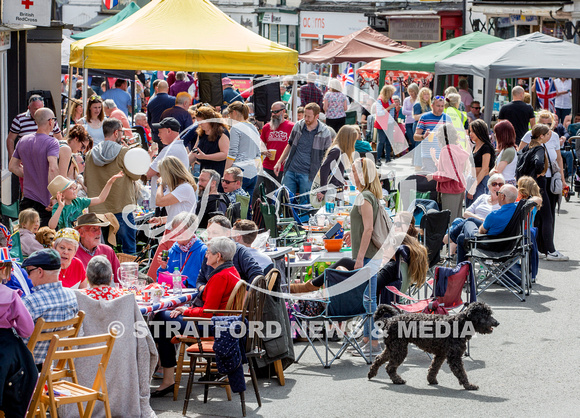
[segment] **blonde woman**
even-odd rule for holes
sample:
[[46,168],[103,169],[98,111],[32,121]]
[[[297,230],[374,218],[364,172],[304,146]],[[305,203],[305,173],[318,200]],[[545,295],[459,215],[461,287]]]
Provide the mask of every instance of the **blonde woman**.
[[[413,104],[412,114],[415,121],[412,129],[413,137],[417,127],[418,122],[423,114],[432,111],[431,101],[432,93],[430,89],[426,87],[424,87],[419,90],[414,106]],[[413,163],[416,169],[417,170],[421,170],[423,162],[422,159],[422,154],[420,144],[418,141],[414,141],[415,147],[416,149],[413,155]]]
[[402,112],[405,117],[405,135],[410,146],[410,150],[415,149],[416,144],[413,138],[414,131],[413,128],[415,120],[413,116],[413,107],[417,99],[419,91],[419,86],[415,83],[411,83],[407,88],[408,96],[404,99],[402,108]]
[[326,124],[338,132],[346,122],[346,111],[348,108],[348,97],[342,93],[342,87],[341,82],[337,79],[331,79],[329,83],[329,91],[324,95],[323,102],[323,109],[326,115]]
[[78,121],[78,124],[83,125],[87,132],[93,139],[93,147],[104,141],[104,135],[102,126],[105,116],[102,98],[94,95],[89,98],[85,116]]
[[[352,247],[352,257],[355,261],[354,269],[359,269],[372,262],[371,270],[372,276],[370,283],[365,292],[370,302],[368,302],[367,311],[373,313],[376,309],[376,291],[378,264],[373,259],[379,250],[373,243],[371,239],[382,196],[382,190],[378,173],[373,161],[367,158],[359,158],[353,162],[352,178],[359,193],[350,214],[351,230],[344,234],[345,242]],[[362,350],[364,354],[369,354],[371,350],[370,340],[372,324],[365,323],[363,342],[365,345]],[[379,342],[373,336],[372,345],[372,352],[379,353]]]
[[377,162],[379,164],[384,150],[385,156],[385,161],[387,164],[390,160],[391,146],[386,134],[388,127],[390,116],[390,111],[396,106],[392,98],[396,91],[395,87],[391,85],[385,85],[381,90],[378,101],[376,103],[376,117],[374,127],[377,131]]
[[[333,142],[327,151],[319,173],[320,175],[320,188],[326,189],[327,184],[329,189],[339,188],[343,188],[345,184],[344,174],[351,166],[355,149],[355,144],[359,136],[359,132],[353,125],[344,125],[338,132]],[[327,190],[322,190],[317,193],[318,201],[322,201]]]
[[149,277],[156,277],[157,270],[159,266],[158,255],[165,250],[169,250],[177,238],[170,234],[174,217],[181,212],[185,212],[194,214],[197,206],[197,185],[192,175],[182,162],[177,157],[171,156],[166,156],[159,165],[159,171],[162,181],[157,188],[156,197],[156,205],[160,207],[165,207],[167,211],[167,216],[153,218],[149,221],[153,225],[159,225],[166,224],[166,229],[164,235],[153,258],[148,273]]

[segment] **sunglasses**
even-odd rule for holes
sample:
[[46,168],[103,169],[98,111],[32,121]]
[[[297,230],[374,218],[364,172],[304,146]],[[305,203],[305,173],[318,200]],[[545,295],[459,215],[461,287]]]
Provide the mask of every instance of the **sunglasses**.
[[92,95],[89,99],[89,101],[101,100],[101,97],[97,95]]
[[497,195],[498,193],[498,197],[500,195],[504,195],[505,197],[505,193],[500,191],[498,191]]
[[41,267],[33,267],[35,268],[26,269],[27,274],[30,275],[30,273],[34,271],[35,270],[39,269]]
[[277,114],[285,110],[286,109],[279,109],[277,110],[271,110],[272,115],[273,114]]
[[500,186],[500,187],[504,185],[504,183],[493,182],[492,181],[491,186],[494,187]]
[[445,100],[445,96],[436,96],[435,95],[434,100]]
[[34,97],[29,99],[29,103],[32,103],[38,101],[44,102],[44,98],[42,97]]
[[477,109],[477,110],[481,109],[481,107],[471,106],[471,109]]
[[56,123],[57,119],[56,117],[53,117],[48,120],[50,120],[55,121]]
[[229,185],[230,184],[235,183],[237,180],[232,181],[224,179],[221,179],[221,182]]

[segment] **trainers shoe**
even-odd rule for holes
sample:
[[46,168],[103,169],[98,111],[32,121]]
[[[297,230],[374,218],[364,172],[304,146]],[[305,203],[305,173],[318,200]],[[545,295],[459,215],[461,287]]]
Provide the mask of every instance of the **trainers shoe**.
[[548,253],[546,257],[546,260],[551,261],[568,261],[569,259],[569,257],[562,254],[558,251],[557,250],[552,253]]
[[[357,350],[354,345],[353,347],[351,344],[346,350],[347,352],[352,353],[357,352]],[[363,352],[366,348],[368,344],[368,342],[365,344],[363,344],[360,340],[358,343],[362,351],[363,349]]]
[[[381,353],[384,349],[384,345],[381,343],[379,343],[378,346],[373,346],[372,350],[372,355],[375,356]],[[371,354],[370,350],[371,346],[371,345],[367,343],[364,347],[360,348],[364,356],[367,357]],[[352,353],[353,356],[360,357],[361,353],[357,351],[353,352]]]
[[538,253],[539,259],[544,259],[546,258],[546,254],[540,252]]

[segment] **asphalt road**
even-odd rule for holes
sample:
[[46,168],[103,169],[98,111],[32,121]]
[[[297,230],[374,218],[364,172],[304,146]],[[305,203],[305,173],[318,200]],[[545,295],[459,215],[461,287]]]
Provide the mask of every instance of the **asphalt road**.
[[[430,386],[425,378],[430,361],[426,354],[413,347],[399,371],[407,385],[393,385],[382,367],[375,379],[369,381],[366,377],[369,367],[362,359],[346,354],[329,369],[322,368],[310,348],[299,363],[291,366],[285,371],[286,386],[281,387],[275,379],[259,381],[263,407],[259,409],[250,383],[246,395],[248,416],[282,417],[313,416],[337,417],[356,416],[456,416],[580,416],[580,309],[579,305],[580,279],[578,272],[580,260],[579,240],[580,199],[574,195],[569,203],[564,202],[556,223],[556,247],[571,260],[567,262],[540,261],[540,272],[531,294],[525,302],[521,302],[504,289],[494,286],[478,298],[493,307],[495,317],[501,324],[491,335],[477,336],[471,342],[471,356],[464,361],[469,380],[481,388],[477,391],[467,391],[462,388],[445,363],[438,376],[439,386]],[[203,404],[203,387],[195,386],[187,416],[242,416],[239,398],[235,393],[232,402],[227,402],[224,388],[210,388],[210,398],[207,404]],[[181,417],[186,378],[183,378],[179,401],[173,402],[171,397],[152,400],[151,404],[160,417]]]

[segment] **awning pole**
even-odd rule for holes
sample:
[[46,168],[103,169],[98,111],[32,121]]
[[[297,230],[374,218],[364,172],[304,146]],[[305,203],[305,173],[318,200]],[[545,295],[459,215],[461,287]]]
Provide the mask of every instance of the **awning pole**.
[[[83,106],[83,110],[86,114],[87,105],[88,101],[87,95],[88,89],[88,70],[87,68],[83,68],[83,85],[82,94]],[[86,122],[89,123],[88,119]]]
[[62,125],[67,131],[68,132],[72,110],[71,102],[72,92],[73,69],[69,62],[68,81],[68,92],[66,112],[66,118]]
[[298,99],[297,95],[298,85],[296,78],[295,77],[293,81],[292,96],[291,98],[292,102],[292,112],[291,117],[293,122],[296,123],[297,121],[297,104]]

